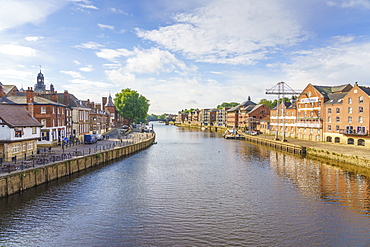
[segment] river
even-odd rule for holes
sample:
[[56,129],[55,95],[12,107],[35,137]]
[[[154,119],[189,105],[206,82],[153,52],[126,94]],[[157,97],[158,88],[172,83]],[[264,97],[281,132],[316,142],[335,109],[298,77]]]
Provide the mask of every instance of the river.
[[157,144],[120,161],[58,180],[0,200],[0,246],[370,246],[370,178],[319,162],[280,153],[264,147],[256,146],[240,140],[225,140],[215,133],[155,124],[154,128],[157,133]]

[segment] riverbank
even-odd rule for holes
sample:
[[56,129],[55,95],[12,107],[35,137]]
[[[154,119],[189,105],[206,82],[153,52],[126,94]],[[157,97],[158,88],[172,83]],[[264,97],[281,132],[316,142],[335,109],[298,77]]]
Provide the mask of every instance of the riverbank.
[[[309,141],[310,140],[303,140],[292,138],[286,138],[287,142],[278,141],[274,140],[275,136],[262,134],[263,135],[254,136],[243,134],[246,137],[246,141],[272,147],[275,149],[281,150],[293,153],[296,153],[294,147],[305,149],[305,156],[309,158],[316,158],[325,159],[337,162],[344,163],[368,169],[370,169],[370,149],[366,147],[360,146],[348,145],[333,143]],[[211,131],[216,131],[222,133],[226,130],[226,128],[220,127],[214,127],[212,126],[205,129]],[[177,124],[176,126],[181,127],[187,127],[196,128],[200,129],[200,126],[194,126],[184,124],[180,125]]]
[[[147,148],[152,145],[155,140],[156,136],[153,132],[153,134],[143,134],[143,138],[132,144],[126,145],[116,145],[109,149],[103,149],[97,150],[93,153],[91,153],[91,146],[87,145],[81,145],[75,149],[79,151],[78,156],[65,159],[51,163],[34,167],[27,168],[23,170],[16,170],[6,174],[0,174],[0,197],[4,197],[23,191],[27,189],[74,173],[121,158],[125,157],[139,151]],[[88,148],[90,152],[86,152]]]

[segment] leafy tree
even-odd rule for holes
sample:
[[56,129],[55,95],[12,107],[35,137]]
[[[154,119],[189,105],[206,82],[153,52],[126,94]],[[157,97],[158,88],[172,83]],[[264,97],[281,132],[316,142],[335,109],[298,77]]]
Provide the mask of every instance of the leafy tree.
[[223,104],[217,106],[217,109],[221,109],[225,107],[234,107],[239,105],[239,103],[235,102],[228,102],[230,103],[226,102],[221,103]]
[[[277,104],[277,99],[273,100],[261,99],[259,103],[259,104],[263,104],[269,107],[270,108],[272,108],[276,106]],[[284,97],[284,101],[286,102],[290,102],[290,99],[286,97]],[[282,100],[283,99],[280,99],[280,103]]]
[[120,90],[122,91],[116,94],[114,100],[115,105],[117,109],[121,116],[128,120],[130,124],[134,122],[144,122],[147,116],[148,110],[150,105],[148,99],[147,99],[136,91],[129,88]]
[[149,120],[157,120],[158,118],[158,116],[154,114],[150,114],[152,115],[148,115],[147,118]]

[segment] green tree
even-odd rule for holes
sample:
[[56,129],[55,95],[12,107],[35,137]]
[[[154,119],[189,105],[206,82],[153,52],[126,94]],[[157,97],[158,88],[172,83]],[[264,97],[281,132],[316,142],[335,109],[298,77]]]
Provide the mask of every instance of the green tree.
[[130,124],[134,122],[144,122],[147,116],[150,104],[148,99],[147,99],[136,91],[129,88],[120,90],[122,91],[116,94],[114,100],[115,105],[117,109],[121,116],[128,120]]
[[[269,107],[270,109],[276,106],[277,104],[277,99],[273,100],[261,99],[259,103],[259,104],[263,104]],[[284,101],[286,102],[290,102],[290,99],[286,97],[284,97]],[[282,100],[283,99],[280,99],[280,103]]]
[[217,106],[217,109],[221,109],[225,107],[234,107],[239,105],[239,103],[235,102],[228,102],[230,103],[226,102],[221,103],[223,104]]

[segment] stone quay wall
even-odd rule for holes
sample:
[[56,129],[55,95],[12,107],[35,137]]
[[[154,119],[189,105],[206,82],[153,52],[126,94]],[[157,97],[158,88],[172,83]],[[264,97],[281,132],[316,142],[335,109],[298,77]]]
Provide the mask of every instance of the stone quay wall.
[[0,197],[4,197],[21,192],[27,189],[74,173],[86,169],[127,156],[147,148],[152,145],[155,140],[155,134],[149,138],[137,143],[125,146],[103,151],[99,153],[76,157],[72,159],[65,160],[46,165],[19,171],[15,171],[9,174],[0,175]]

